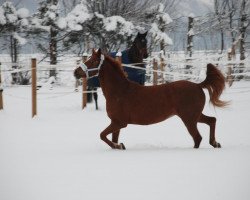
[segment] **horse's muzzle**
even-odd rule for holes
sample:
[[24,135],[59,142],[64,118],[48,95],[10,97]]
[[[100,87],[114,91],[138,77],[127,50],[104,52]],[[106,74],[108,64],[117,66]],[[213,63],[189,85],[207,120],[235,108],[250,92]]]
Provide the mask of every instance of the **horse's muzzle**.
[[78,74],[76,69],[73,74],[76,79],[80,79],[81,77],[79,74],[79,72]]

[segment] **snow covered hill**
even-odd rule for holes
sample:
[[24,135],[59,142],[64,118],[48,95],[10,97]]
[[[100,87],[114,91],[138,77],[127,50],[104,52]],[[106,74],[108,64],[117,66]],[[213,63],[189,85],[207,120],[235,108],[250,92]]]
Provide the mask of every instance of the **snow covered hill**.
[[[0,112],[0,200],[83,200],[107,200],[125,199],[136,200],[164,200],[168,199],[175,200],[185,199],[200,200],[233,200],[237,199],[244,200],[250,199],[250,192],[249,188],[250,182],[250,136],[249,132],[250,106],[250,82],[238,82],[224,92],[223,99],[232,101],[230,107],[223,109],[215,109],[207,102],[204,113],[217,117],[216,135],[218,140],[222,145],[222,149],[214,149],[208,143],[209,128],[205,125],[199,125],[199,129],[203,138],[200,149],[192,149],[193,141],[179,118],[174,117],[164,122],[149,126],[137,126],[131,125],[122,131],[120,139],[127,147],[127,151],[112,150],[99,139],[99,134],[109,123],[105,108],[105,98],[100,94],[100,111],[95,111],[93,104],[89,104],[86,110],[81,110],[81,92],[70,93],[75,88],[63,87],[56,87],[52,90],[45,91],[38,93],[38,116],[31,120],[31,107],[30,98],[31,92],[29,87],[12,87],[4,89],[4,110]],[[67,92],[63,95],[58,93]]]

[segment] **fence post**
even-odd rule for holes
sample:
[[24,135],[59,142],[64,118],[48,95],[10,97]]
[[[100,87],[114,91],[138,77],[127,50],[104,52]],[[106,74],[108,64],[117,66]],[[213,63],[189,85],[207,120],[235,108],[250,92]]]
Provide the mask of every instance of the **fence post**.
[[4,109],[3,108],[3,99],[2,94],[3,90],[2,86],[1,73],[1,61],[0,63],[0,110]]
[[36,78],[37,80],[36,73],[36,58],[32,58],[31,63],[31,68],[32,84],[32,88],[31,86],[32,92],[32,119],[36,114],[37,116],[37,89],[36,91],[37,87],[37,82]]
[[[78,88],[80,84],[80,80],[76,78],[75,79],[75,91],[78,92]],[[77,60],[76,63],[77,68],[80,64],[80,60]]]
[[[84,109],[87,105],[87,92],[86,94],[87,88],[87,80],[88,79],[84,78],[82,80],[82,109]],[[87,59],[88,58],[87,54],[84,54],[82,58],[82,62],[85,62]]]
[[[153,73],[153,85],[157,85],[158,79],[158,73],[155,71]],[[153,70],[159,70],[158,69],[158,64],[155,58],[153,60]]]
[[160,66],[161,70],[163,73],[161,73],[161,83],[163,84],[165,82],[164,78],[164,71],[165,65],[165,61],[163,57],[163,54],[161,54],[161,60],[160,58],[161,61]]

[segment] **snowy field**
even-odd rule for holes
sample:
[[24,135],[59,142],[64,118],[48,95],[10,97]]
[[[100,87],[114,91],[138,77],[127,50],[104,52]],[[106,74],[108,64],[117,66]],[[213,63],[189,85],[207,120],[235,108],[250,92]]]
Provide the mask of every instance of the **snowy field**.
[[206,125],[200,124],[199,129],[203,138],[200,149],[192,149],[193,141],[179,118],[173,117],[161,123],[149,126],[129,126],[121,132],[120,141],[124,143],[127,149],[126,151],[112,150],[103,142],[99,138],[99,133],[110,123],[105,111],[105,100],[100,92],[99,99],[100,110],[96,111],[93,104],[89,104],[86,110],[81,110],[81,93],[72,93],[62,96],[56,93],[63,92],[72,92],[74,88],[64,87],[46,91],[46,94],[39,90],[38,97],[38,116],[31,120],[31,105],[30,100],[31,92],[29,87],[4,88],[4,110],[0,112],[0,200],[9,200],[114,200],[118,199],[135,200],[180,200],[184,199],[195,200],[250,200],[250,194],[250,102],[250,82],[239,82],[228,88],[223,95],[223,99],[232,101],[230,107],[223,109],[215,109],[207,103],[203,113],[217,117],[217,124],[216,131],[217,139],[222,145],[222,149],[214,149],[208,144],[209,138],[209,130]]

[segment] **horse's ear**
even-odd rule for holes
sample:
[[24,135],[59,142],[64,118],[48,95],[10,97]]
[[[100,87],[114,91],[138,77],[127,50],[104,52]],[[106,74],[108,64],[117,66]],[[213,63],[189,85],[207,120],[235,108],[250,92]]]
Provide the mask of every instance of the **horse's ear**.
[[144,37],[146,37],[148,32],[147,30],[144,34],[141,35]]
[[94,48],[92,48],[92,54],[96,54],[96,52]]
[[97,52],[97,55],[100,56],[102,52],[100,47]]
[[142,33],[138,32],[136,38],[141,37],[146,37],[148,32],[147,30],[146,32],[141,34]]

